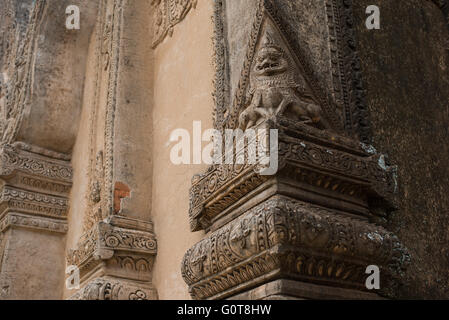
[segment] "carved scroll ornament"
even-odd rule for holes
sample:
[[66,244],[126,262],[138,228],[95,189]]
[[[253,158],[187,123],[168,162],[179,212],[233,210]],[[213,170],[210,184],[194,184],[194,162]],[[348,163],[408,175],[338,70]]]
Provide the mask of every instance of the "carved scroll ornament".
[[152,3],[154,12],[153,33],[153,40],[152,44],[154,49],[164,40],[167,35],[172,36],[175,25],[181,22],[192,8],[196,8],[197,0],[153,0]]

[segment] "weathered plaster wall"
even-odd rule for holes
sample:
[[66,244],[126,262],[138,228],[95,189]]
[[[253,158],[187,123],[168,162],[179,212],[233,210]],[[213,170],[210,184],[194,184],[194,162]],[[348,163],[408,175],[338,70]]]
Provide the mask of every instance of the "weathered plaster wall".
[[[118,59],[108,45],[112,35],[110,25],[113,7],[111,0],[101,7],[101,13],[89,44],[87,56],[86,81],[84,93],[80,127],[73,153],[72,162],[75,174],[71,197],[68,238],[66,250],[74,249],[81,236],[91,227],[86,222],[86,216],[97,212],[98,206],[94,209],[91,200],[93,192],[92,186],[96,181],[100,182],[100,188],[104,188],[102,176],[97,176],[96,168],[106,168],[106,158],[105,136],[107,130],[111,130],[112,156],[109,160],[112,167],[112,182],[116,189],[120,186],[129,190],[127,196],[113,202],[113,208],[108,207],[98,219],[102,220],[111,213],[144,221],[150,221],[151,208],[152,166],[151,140],[152,136],[151,127],[152,98],[151,43],[148,37],[149,31],[150,4],[146,2],[124,1],[120,13],[117,9],[115,23],[120,22],[120,33],[114,33],[113,46],[120,44]],[[107,191],[103,191],[100,197],[105,201]],[[66,290],[65,297],[69,297],[74,293]],[[100,152],[104,157],[97,158]]]
[[[30,299],[45,300],[47,299],[56,300],[61,298],[62,294],[64,279],[64,269],[61,259],[64,255],[64,243],[59,235],[40,231],[32,231],[28,229],[9,229],[5,235],[8,240],[5,247],[5,252],[2,271],[3,275],[0,285],[0,299]],[[38,263],[37,258],[46,263]]]
[[[87,210],[87,198],[89,166],[89,161],[90,117],[92,110],[96,106],[95,99],[95,88],[97,79],[96,70],[97,57],[95,49],[97,44],[96,39],[97,26],[92,34],[91,39],[86,57],[86,81],[83,99],[83,105],[80,117],[80,123],[77,138],[73,150],[71,163],[74,169],[73,184],[70,196],[70,205],[68,217],[68,222],[69,228],[67,233],[66,252],[75,247],[76,243],[83,232],[83,223],[84,215]],[[75,292],[66,290],[64,285],[64,297],[68,297]],[[104,123],[104,117],[102,117],[100,123]]]
[[170,159],[170,150],[175,143],[169,143],[170,133],[177,128],[187,129],[192,134],[193,121],[202,121],[203,131],[212,127],[213,100],[211,94],[213,90],[212,83],[214,72],[212,61],[212,41],[213,27],[211,19],[212,13],[212,1],[198,1],[197,8],[192,10],[182,22],[175,26],[173,36],[168,38],[155,49],[153,128],[153,170],[152,215],[158,242],[158,250],[154,272],[154,281],[160,299],[190,299],[186,286],[181,277],[181,260],[187,249],[203,237],[200,233],[191,233],[188,220],[189,200],[189,190],[193,175],[204,171],[205,165],[173,165]]
[[149,2],[128,0],[124,2],[123,21],[121,40],[120,55],[117,84],[117,104],[114,122],[114,182],[116,186],[122,182],[130,191],[129,197],[122,198],[120,205],[120,212],[115,212],[125,216],[146,221],[150,219],[151,208],[152,172],[152,135],[151,114],[153,105],[152,100],[152,57],[151,43],[149,37],[151,26],[148,21],[151,16],[151,7]]
[[[374,136],[374,146],[389,155],[392,164],[398,165],[399,185],[398,201],[401,209],[392,216],[389,226],[398,236],[411,253],[412,261],[406,275],[406,285],[398,291],[398,297],[417,298],[449,298],[449,250],[447,245],[449,241],[449,174],[448,170],[449,156],[448,140],[449,136],[449,35],[442,12],[431,1],[413,0],[409,1],[365,0],[356,0],[354,6],[362,65]],[[365,8],[372,4],[379,5],[381,12],[381,29],[369,31],[365,26]]]

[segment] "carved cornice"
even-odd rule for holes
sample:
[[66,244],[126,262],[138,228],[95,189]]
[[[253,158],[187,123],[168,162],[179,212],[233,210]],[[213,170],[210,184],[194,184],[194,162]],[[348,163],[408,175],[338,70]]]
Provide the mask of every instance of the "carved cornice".
[[[386,197],[390,202],[395,189],[395,174],[394,169],[383,164],[383,156],[369,151],[365,145],[356,143],[344,137],[299,124],[290,123],[288,119],[276,119],[270,124],[270,128],[279,128],[279,147],[278,154],[279,168],[277,176],[285,172],[292,178],[317,188],[332,192],[335,198],[337,193],[364,201],[369,197]],[[246,197],[264,184],[279,184],[279,180],[274,177],[258,175],[259,164],[246,164],[240,165],[219,165],[212,167],[203,175],[199,176],[194,180],[190,193],[190,209],[189,213],[192,231],[210,228],[213,219],[233,204]]]
[[4,216],[0,222],[0,232],[4,232],[6,230],[11,227],[18,227],[31,229],[35,229],[59,233],[66,233],[68,229],[68,225],[67,222],[57,219],[53,219],[22,214],[14,213],[9,213]]
[[[99,260],[108,260],[112,258],[116,258],[117,254],[140,255],[153,259],[157,251],[157,245],[156,238],[152,230],[151,224],[141,222],[145,227],[136,228],[130,229],[134,224],[126,222],[135,220],[115,217],[105,222],[100,222],[85,234],[81,238],[76,249],[69,251],[66,262],[70,265],[76,265],[82,269],[85,268],[89,269],[89,266]],[[121,262],[115,261],[119,264]]]
[[81,237],[76,249],[68,251],[67,260],[67,265],[74,265],[79,268],[82,283],[86,282],[81,290],[70,299],[95,300],[118,300],[157,299],[156,291],[151,284],[153,263],[157,252],[157,244],[153,229],[152,223],[116,216],[112,216],[108,220],[97,223],[94,227]]
[[188,251],[183,259],[182,274],[184,279],[190,287],[190,293],[194,299],[222,298],[233,293],[233,287],[243,291],[245,286],[254,286],[260,279],[289,278],[354,288],[360,290],[364,289],[365,270],[367,266],[372,264],[380,266],[385,273],[394,278],[399,274],[410,257],[394,235],[381,227],[369,223],[365,220],[348,217],[337,212],[284,197],[276,196],[258,206],[211,234]]
[[35,216],[36,217],[47,217],[65,220],[68,212],[68,196],[71,187],[72,169],[68,160],[55,159],[51,157],[52,153],[46,152],[42,149],[38,149],[39,154],[29,151],[37,148],[24,148],[22,143],[13,145],[3,145],[0,150],[0,176],[4,182],[0,192],[0,217],[9,212]]
[[49,193],[59,195],[65,195],[69,194],[71,187],[71,183],[60,183],[30,176],[19,173],[14,180],[14,185],[27,189]]
[[18,189],[8,186],[4,186],[1,191],[0,196],[0,207],[4,209],[2,213],[12,211],[59,218],[65,218],[68,210],[68,198],[57,197],[45,194]]
[[154,10],[153,35],[153,48],[155,48],[164,40],[167,35],[172,36],[175,25],[181,22],[192,8],[196,8],[197,0],[152,0],[153,10]]
[[73,175],[73,171],[68,161],[55,159],[16,148],[10,145],[2,145],[0,152],[0,176],[7,176],[12,174],[17,171],[26,173],[48,179],[71,183]]
[[150,286],[143,285],[123,280],[104,278],[96,278],[91,281],[69,299],[70,300],[153,300],[157,299],[157,292]]

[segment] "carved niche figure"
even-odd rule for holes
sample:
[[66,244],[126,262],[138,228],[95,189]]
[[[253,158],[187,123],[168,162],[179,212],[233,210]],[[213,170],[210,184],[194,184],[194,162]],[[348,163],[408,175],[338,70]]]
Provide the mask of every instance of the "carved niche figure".
[[292,62],[281,47],[275,44],[271,35],[266,31],[261,48],[256,55],[253,70],[253,78],[247,99],[250,103],[243,112],[239,115],[239,128],[245,130],[257,125],[269,118],[276,115],[283,115],[291,119],[323,129],[329,129],[328,123],[322,116],[322,108],[315,102],[304,81],[299,81],[295,79],[295,73],[296,69],[292,66]]

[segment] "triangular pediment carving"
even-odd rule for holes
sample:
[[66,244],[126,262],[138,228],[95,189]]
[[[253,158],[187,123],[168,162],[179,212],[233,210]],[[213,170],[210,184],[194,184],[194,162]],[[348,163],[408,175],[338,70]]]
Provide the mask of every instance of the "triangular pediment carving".
[[320,129],[342,132],[342,122],[336,109],[331,106],[321,88],[314,79],[314,76],[301,53],[295,52],[274,18],[262,2],[259,13],[253,26],[247,53],[240,79],[226,126],[228,128],[240,128],[244,130],[255,126],[272,117],[282,117]]

